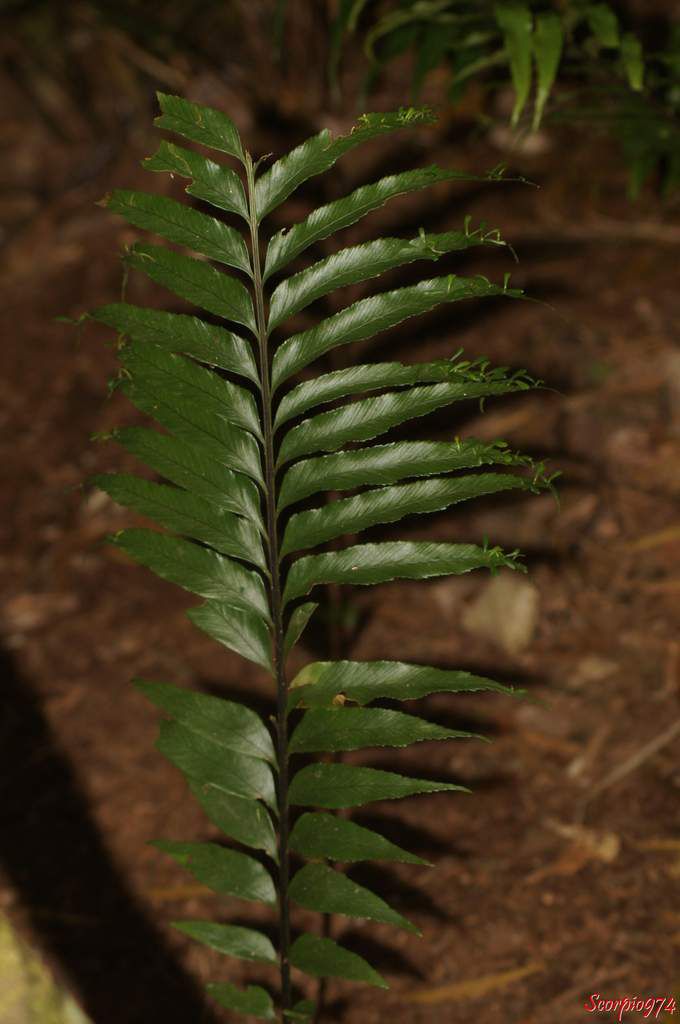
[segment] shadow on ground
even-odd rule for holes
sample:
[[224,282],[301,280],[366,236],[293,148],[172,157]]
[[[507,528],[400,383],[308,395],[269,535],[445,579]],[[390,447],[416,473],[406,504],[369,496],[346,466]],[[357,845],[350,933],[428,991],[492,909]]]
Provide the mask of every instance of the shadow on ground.
[[0,844],[0,866],[30,914],[31,924],[43,950],[58,965],[87,1013],[99,1024],[163,1020],[164,1024],[217,1023],[199,987],[185,972],[162,935],[149,920],[107,851],[67,756],[62,751],[26,680],[22,679],[10,655],[1,652],[0,668],[3,684],[0,702],[0,771],[2,799],[2,840]]

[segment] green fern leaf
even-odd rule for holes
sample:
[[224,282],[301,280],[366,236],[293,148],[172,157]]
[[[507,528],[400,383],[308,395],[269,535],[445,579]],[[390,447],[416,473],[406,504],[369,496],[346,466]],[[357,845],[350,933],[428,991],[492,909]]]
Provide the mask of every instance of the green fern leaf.
[[262,617],[240,607],[232,597],[227,600],[211,600],[187,613],[192,622],[199,628],[224,646],[268,670],[273,671],[273,664],[271,648],[271,635],[266,621]]
[[482,234],[457,231],[431,235],[423,233],[412,239],[384,238],[338,252],[283,281],[272,293],[268,326],[270,331],[288,318],[323,296],[339,288],[365,281],[398,267],[420,260],[436,261],[445,254],[484,244],[503,244],[494,237],[493,243]]
[[340,763],[336,764],[319,763],[302,768],[292,780],[289,792],[290,802],[295,805],[337,809],[361,806],[378,800],[399,799],[417,794],[450,791],[469,792],[466,788],[455,784],[410,778],[394,773]]
[[291,849],[301,855],[313,860],[325,858],[341,862],[351,862],[367,860],[382,860],[425,865],[429,863],[403,850],[375,832],[344,818],[325,813],[304,812],[297,820],[290,836]]
[[632,90],[639,92],[643,89],[645,69],[645,63],[641,44],[638,38],[632,33],[625,33],[621,40],[621,58],[629,86]]
[[168,240],[191,249],[205,256],[250,275],[251,269],[247,248],[241,233],[218,220],[166,197],[152,196],[138,192],[116,189],[106,200],[106,206],[113,212],[122,216],[131,224],[150,231]]
[[371,920],[390,924],[416,934],[420,934],[418,929],[369,890],[355,883],[341,873],[323,864],[307,864],[296,873],[291,882],[289,891],[290,897],[297,905],[309,910]]
[[418,699],[436,693],[450,693],[492,691],[508,694],[514,692],[510,687],[464,671],[448,670],[397,662],[315,662],[305,667],[291,682],[289,702],[291,709],[298,706],[320,708],[336,706],[338,696],[363,706],[377,699],[407,700]]
[[398,579],[426,579],[438,576],[463,574],[478,568],[498,569],[502,567],[519,568],[513,556],[507,555],[499,549],[486,549],[470,544],[455,544],[420,542],[386,542],[379,544],[366,544],[349,547],[341,551],[303,557],[294,563],[289,571],[283,597],[284,603],[308,594],[312,588],[320,584],[339,584],[370,585]]
[[235,473],[203,448],[187,444],[170,435],[142,428],[131,427],[113,431],[111,438],[149,467],[184,491],[211,502],[218,508],[246,518],[262,533],[265,529],[261,519],[259,494],[257,488],[252,480],[240,473]]
[[234,702],[181,689],[170,684],[137,680],[136,686],[149,700],[184,726],[231,751],[262,759],[276,765],[276,756],[270,733],[256,714],[248,708]]
[[261,427],[255,402],[251,394],[243,388],[222,379],[208,370],[180,356],[164,351],[158,346],[133,342],[123,347],[119,356],[121,364],[128,373],[136,392],[151,397],[162,396],[167,405],[176,402],[215,410],[215,418],[221,418],[261,439]]
[[282,442],[277,461],[279,467],[292,460],[319,451],[333,452],[348,443],[370,440],[411,419],[423,416],[455,402],[470,399],[479,399],[526,389],[527,383],[520,378],[512,380],[498,380],[481,382],[445,383],[387,394],[349,404],[327,413],[319,414],[291,429]]
[[195,152],[163,140],[155,154],[143,161],[144,168],[150,171],[167,172],[191,179],[191,183],[185,189],[186,193],[204,201],[226,212],[237,214],[247,221],[248,217],[247,202],[241,180],[234,171],[202,156]]
[[311,602],[300,604],[292,613],[285,633],[283,646],[284,654],[288,655],[299,639],[307,625],[311,617],[318,608],[318,604]]
[[306,934],[299,937],[293,944],[290,951],[290,957],[292,965],[305,973],[318,978],[334,977],[352,981],[358,981],[384,989],[388,988],[387,983],[363,958],[341,947],[332,940]]
[[128,529],[118,533],[111,541],[116,546],[163,578],[180,586],[194,594],[227,602],[233,606],[252,612],[265,621],[270,617],[266,593],[260,576],[214,551],[171,536],[144,529]]
[[272,1021],[276,1019],[275,1008],[270,995],[263,989],[258,986],[249,986],[244,990],[240,990],[228,982],[218,982],[216,983],[208,983],[206,987],[208,992],[217,1003],[227,1009],[263,1020]]
[[251,857],[234,850],[227,849],[212,843],[186,843],[166,841],[153,841],[151,845],[168,854],[181,865],[186,867],[197,881],[218,893],[231,895],[244,900],[274,904],[276,900],[276,891],[270,875],[262,865]]
[[586,12],[588,21],[591,31],[601,45],[608,48],[617,48],[620,42],[619,23],[616,14],[608,4],[602,3],[588,5]]
[[318,709],[307,711],[291,738],[289,745],[290,754],[330,751],[348,751],[371,747],[404,747],[418,742],[456,738],[482,738],[477,734],[449,729],[427,722],[412,715],[385,709],[347,708]]
[[512,116],[512,125],[517,124],[528,99],[531,86],[532,64],[532,37],[533,19],[529,8],[525,3],[506,2],[495,6],[495,16],[504,37],[506,51],[510,66],[511,74],[516,96]]
[[354,497],[333,501],[320,508],[298,513],[292,516],[287,525],[280,549],[281,556],[317,546],[344,534],[358,533],[374,525],[394,522],[413,514],[439,511],[465,500],[513,489],[535,489],[531,481],[518,476],[494,473],[444,479],[426,480],[375,489]]
[[223,113],[214,109],[188,102],[183,98],[158,92],[157,97],[162,114],[154,122],[157,127],[180,135],[190,140],[235,157],[242,162],[244,156],[242,144],[234,123]]
[[288,339],[279,346],[272,361],[272,385],[274,390],[293,374],[334,348],[354,342],[363,341],[402,322],[406,319],[429,311],[444,302],[454,302],[469,298],[481,298],[498,295],[518,297],[522,294],[519,290],[509,290],[491,283],[482,277],[467,279],[450,275],[443,278],[435,279],[360,300],[311,329]]
[[225,955],[245,960],[268,964],[276,963],[276,952],[271,942],[265,935],[252,929],[235,926],[220,925],[201,921],[173,922],[175,928],[199,942]]
[[541,123],[545,106],[555,82],[564,44],[564,37],[561,19],[554,11],[537,14],[534,35],[534,57],[537,75],[536,95],[532,128],[537,131]]
[[207,816],[225,836],[254,849],[264,850],[275,863],[278,859],[277,839],[271,816],[263,803],[226,792],[213,782],[196,780],[189,776],[185,776],[189,789],[200,805]]
[[245,286],[239,281],[225,274],[203,261],[154,245],[137,243],[125,256],[124,261],[128,268],[142,271],[153,281],[162,285],[179,297],[217,316],[246,326],[255,334],[256,328],[251,298]]
[[212,459],[214,463],[246,475],[263,487],[261,450],[254,437],[235,427],[226,416],[227,410],[223,409],[219,417],[205,410],[199,396],[194,392],[195,401],[187,401],[181,397],[165,394],[162,388],[150,390],[130,379],[123,379],[120,388],[137,408],[155,419],[178,439]]
[[282,1012],[284,1020],[296,1021],[300,1024],[311,1024],[316,1011],[316,1004],[308,1000],[301,1000],[293,1006],[291,1010]]
[[177,533],[204,543],[220,553],[245,560],[266,571],[267,565],[261,535],[253,525],[243,518],[224,511],[186,491],[149,482],[132,475],[113,474],[94,478],[92,482],[119,504],[132,509]]
[[359,187],[347,196],[314,210],[302,221],[274,235],[268,244],[263,275],[264,281],[282,269],[312,245],[355,223],[393,198],[430,187],[439,183],[455,181],[482,181],[497,180],[498,175],[476,176],[433,166],[387,176],[370,185]]
[[360,365],[322,375],[310,381],[299,384],[283,397],[278,407],[274,425],[275,430],[292,418],[306,412],[315,407],[349,395],[357,395],[376,390],[419,383],[450,382],[466,383],[478,380],[480,376],[469,363],[457,364],[449,360],[439,360],[435,362],[410,365],[398,363],[377,363]]
[[[164,840],[154,843],[214,892],[278,907],[280,947],[254,928],[192,920],[176,924],[183,933],[227,956],[279,967],[281,986],[276,1002],[264,988],[213,981],[207,990],[223,1008],[263,1020],[311,1021],[314,1005],[293,999],[291,967],[317,978],[340,978],[386,988],[386,981],[360,956],[328,939],[305,933],[291,942],[291,905],[417,929],[383,900],[323,861],[352,862],[369,859],[417,864],[425,862],[373,831],[327,811],[420,794],[465,791],[463,786],[350,764],[313,761],[300,768],[297,756],[477,737],[392,708],[365,706],[384,698],[404,702],[436,693],[513,692],[510,688],[467,672],[394,662],[314,661],[288,683],[286,662],[318,606],[305,595],[325,584],[361,585],[462,574],[477,569],[521,569],[517,553],[475,544],[360,540],[363,531],[482,496],[511,491],[538,491],[551,484],[540,468],[502,443],[467,439],[373,442],[393,428],[455,403],[523,391],[537,385],[527,374],[454,358],[425,363],[363,363],[320,374],[311,365],[328,353],[446,304],[495,296],[520,297],[522,293],[480,277],[445,276],[364,297],[306,330],[286,336],[285,322],[320,298],[418,260],[434,260],[479,245],[503,245],[497,231],[463,229],[409,239],[384,238],[340,250],[270,285],[266,282],[315,243],[356,222],[394,197],[448,181],[497,179],[428,167],[389,176],[314,211],[302,221],[264,241],[260,222],[308,179],[326,171],[353,148],[387,133],[431,123],[428,110],[366,115],[350,133],[335,138],[323,130],[260,173],[227,115],[162,93],[159,127],[238,160],[238,170],[168,141],[144,165],[189,179],[185,192],[245,221],[247,235],[202,211],[167,198],[120,190],[108,197],[108,207],[134,225],[197,255],[139,242],[125,256],[126,264],[195,307],[198,314],[167,312],[119,302],[95,310],[90,318],[118,332],[119,390],[162,431],[136,426],[114,431],[110,437],[162,479],[152,480],[125,473],[100,475],[93,481],[112,498],[163,529],[123,529],[111,541],[132,559],[204,601],[186,612],[195,626],[273,680],[276,699],[274,728],[245,705],[163,683],[140,682],[138,688],[163,714],[157,748],[182,774],[190,791],[222,836],[256,854],[216,843]],[[315,494],[360,491],[306,507],[294,507]],[[507,20],[505,30],[520,64],[518,28]],[[323,548],[344,534],[360,535],[350,548]],[[550,84],[549,67],[539,68],[540,104]],[[306,861],[291,878],[290,858],[293,851]],[[217,327],[199,311],[226,321]],[[308,808],[293,821],[290,808]],[[308,379],[290,380],[304,368]]]
[[174,721],[162,721],[157,748],[184,774],[202,785],[210,785],[234,796],[255,800],[263,800],[270,808],[275,808],[275,797],[274,782],[270,766],[263,760],[230,750],[204,735]]
[[308,140],[280,159],[258,179],[255,189],[255,205],[259,221],[281,203],[307,179],[330,169],[341,156],[362,144],[378,136],[400,130],[433,123],[435,117],[427,110],[406,109],[396,113],[363,115],[357,125],[346,135],[333,139],[329,131],[325,130]]
[[341,491],[366,485],[386,485],[411,477],[425,477],[485,465],[525,465],[530,461],[524,456],[510,452],[503,443],[486,443],[470,439],[462,441],[458,439],[454,442],[404,442],[373,446],[369,448],[338,453],[300,461],[289,467],[282,479],[279,495],[279,510],[320,491]]
[[257,384],[259,380],[256,364],[248,343],[233,333],[194,317],[137,307],[122,303],[102,307],[92,313],[92,317],[137,341],[150,343],[168,351],[192,356],[199,361],[240,375]]

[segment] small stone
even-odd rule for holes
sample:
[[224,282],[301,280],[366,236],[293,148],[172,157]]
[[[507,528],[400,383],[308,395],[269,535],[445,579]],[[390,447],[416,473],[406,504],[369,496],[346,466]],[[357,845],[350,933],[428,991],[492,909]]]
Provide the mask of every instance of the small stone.
[[594,655],[587,655],[579,660],[570,676],[571,685],[577,686],[602,680],[610,676],[618,670],[619,666],[613,661]]
[[488,582],[481,593],[463,612],[462,625],[466,631],[483,639],[493,641],[507,653],[514,656],[526,650],[532,641],[538,620],[539,594],[534,584],[513,574],[501,574]]

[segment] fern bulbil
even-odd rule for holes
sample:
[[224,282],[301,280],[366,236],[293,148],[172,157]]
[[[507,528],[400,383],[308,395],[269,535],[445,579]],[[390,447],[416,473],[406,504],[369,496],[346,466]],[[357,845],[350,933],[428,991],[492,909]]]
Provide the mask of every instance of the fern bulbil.
[[[163,712],[158,748],[184,775],[209,819],[233,845],[161,840],[155,845],[215,892],[270,905],[278,918],[278,947],[256,929],[201,920],[178,923],[179,930],[225,955],[279,967],[277,998],[259,984],[242,989],[221,980],[208,989],[222,1007],[264,1020],[311,1020],[315,1008],[295,995],[291,970],[316,978],[340,978],[386,988],[385,980],[361,956],[326,937],[292,931],[291,907],[361,918],[416,932],[414,925],[336,866],[369,859],[425,863],[380,835],[331,812],[379,800],[457,790],[458,786],[327,759],[327,753],[470,737],[398,709],[403,703],[435,693],[508,692],[508,687],[469,673],[398,662],[314,662],[288,680],[285,661],[318,606],[310,595],[325,583],[361,585],[519,567],[517,553],[468,543],[360,539],[365,530],[482,496],[515,490],[536,491],[549,484],[540,470],[499,442],[384,440],[390,429],[459,401],[524,391],[536,384],[524,374],[454,358],[426,363],[366,363],[326,372],[311,365],[335,348],[362,340],[445,303],[522,293],[484,279],[447,274],[361,299],[296,334],[285,330],[289,319],[322,296],[416,260],[429,261],[476,246],[503,244],[496,232],[470,229],[367,242],[304,265],[297,257],[396,196],[467,176],[433,166],[388,176],[312,212],[304,220],[267,238],[261,223],[308,179],[329,170],[340,157],[371,139],[430,123],[429,111],[411,110],[364,116],[349,134],[335,138],[324,130],[263,170],[245,149],[229,117],[174,96],[160,95],[159,127],[231,158],[233,167],[166,140],[145,167],[190,179],[185,192],[215,209],[216,216],[166,197],[118,190],[106,198],[109,210],[194,254],[148,243],[133,245],[124,261],[204,313],[196,316],[115,303],[90,314],[119,333],[120,389],[163,430],[135,426],[115,431],[114,440],[158,474],[161,483],[126,474],[101,475],[94,482],[117,502],[155,520],[165,530],[125,529],[111,542],[158,575],[205,599],[187,613],[197,627],[268,674],[278,707],[273,726],[244,705],[159,682],[137,682],[140,691]],[[350,547],[326,546],[344,535],[353,535]],[[242,232],[224,221],[223,212],[241,220]]]

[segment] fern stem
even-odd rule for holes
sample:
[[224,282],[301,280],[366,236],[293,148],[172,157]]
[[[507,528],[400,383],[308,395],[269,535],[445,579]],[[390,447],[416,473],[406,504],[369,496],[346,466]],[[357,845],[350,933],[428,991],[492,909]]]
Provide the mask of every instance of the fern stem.
[[268,335],[265,316],[255,192],[254,166],[250,154],[246,153],[245,165],[246,169],[253,272],[253,285],[255,301],[263,420],[263,436],[265,459],[266,517],[268,541],[268,566],[270,574],[270,596],[273,626],[273,657],[277,696],[277,712],[276,716],[277,738],[279,835],[279,947],[281,986],[281,1010],[285,1011],[292,1006],[289,952],[290,947],[289,880],[289,841],[287,683],[285,671],[284,639],[276,507],[276,489]]

